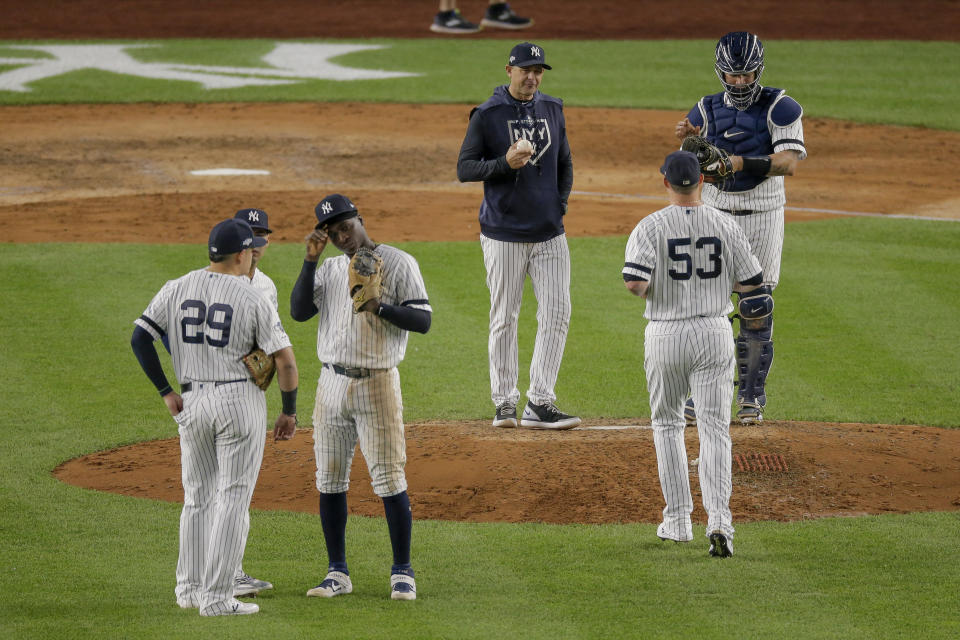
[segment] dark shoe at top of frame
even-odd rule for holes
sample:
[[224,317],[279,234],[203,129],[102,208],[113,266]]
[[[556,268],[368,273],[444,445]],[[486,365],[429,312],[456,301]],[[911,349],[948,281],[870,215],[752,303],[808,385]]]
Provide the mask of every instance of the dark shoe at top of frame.
[[726,558],[733,556],[733,548],[732,539],[728,539],[728,537],[720,531],[715,531],[710,534],[709,538],[710,542],[709,555],[715,557]]
[[430,30],[437,33],[454,34],[467,34],[476,33],[480,31],[482,27],[465,20],[457,9],[437,13],[430,27]]
[[523,412],[520,423],[522,427],[537,429],[566,430],[577,426],[582,422],[579,417],[563,413],[551,402],[539,405],[528,402]]
[[488,6],[484,17],[481,22],[481,26],[515,30],[525,29],[533,25],[533,20],[529,18],[517,16],[512,10],[508,3],[496,3]]
[[498,405],[496,413],[492,423],[494,427],[507,428],[514,428],[518,426],[516,411],[515,405],[505,402]]

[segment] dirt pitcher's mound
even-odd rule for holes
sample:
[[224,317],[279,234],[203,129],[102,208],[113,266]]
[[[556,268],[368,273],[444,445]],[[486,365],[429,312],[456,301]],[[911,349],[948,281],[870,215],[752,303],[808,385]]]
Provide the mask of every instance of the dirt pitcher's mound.
[[[494,429],[487,421],[407,425],[408,475],[412,508],[417,519],[474,521],[574,523],[659,522],[663,506],[651,429],[634,421],[613,420],[587,428],[563,432]],[[733,494],[731,504],[735,521],[800,519],[813,517],[959,509],[960,505],[960,431],[914,426],[770,422],[761,427],[733,427]],[[135,496],[182,502],[178,440],[169,438],[96,453],[67,462],[55,470],[56,477],[70,484]],[[259,509],[317,512],[311,431],[301,429],[294,440],[281,443],[268,442],[252,507]],[[374,495],[359,451],[351,472],[350,511],[355,514],[382,517],[382,502]],[[704,523],[695,462],[699,454],[696,429],[686,429],[696,522]]]

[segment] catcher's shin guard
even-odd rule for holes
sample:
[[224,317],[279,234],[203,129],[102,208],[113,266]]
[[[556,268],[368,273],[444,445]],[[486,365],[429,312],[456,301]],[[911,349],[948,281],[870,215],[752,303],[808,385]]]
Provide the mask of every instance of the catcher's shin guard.
[[772,338],[774,305],[770,287],[764,286],[742,295],[739,304],[740,330],[736,342],[736,355],[738,375],[738,384],[737,403],[741,408],[737,415],[744,422],[762,422],[762,411],[766,403],[765,382],[773,361],[774,351]]
[[737,403],[741,406],[752,406],[761,411],[766,404],[765,381],[772,364],[774,352],[772,340],[753,340],[740,335],[736,340],[736,355],[738,374],[738,384]]

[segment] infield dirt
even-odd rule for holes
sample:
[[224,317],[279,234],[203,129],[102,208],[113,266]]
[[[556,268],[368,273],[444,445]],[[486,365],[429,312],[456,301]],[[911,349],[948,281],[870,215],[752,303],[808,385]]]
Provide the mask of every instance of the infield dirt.
[[[298,242],[312,225],[314,204],[332,190],[350,195],[368,218],[371,233],[378,241],[476,240],[480,187],[456,182],[455,164],[469,105],[298,104],[104,105],[1,107],[4,130],[0,160],[0,220],[8,242],[67,241],[197,243],[215,221],[241,207],[260,206],[270,211],[275,242]],[[657,522],[662,507],[650,432],[642,428],[554,433],[494,430],[486,421],[408,424],[408,474],[415,517],[480,521]],[[764,427],[733,427],[734,453],[779,455],[787,469],[734,469],[733,509],[736,521],[960,509],[960,431],[925,427],[771,422]],[[517,11],[536,17],[536,27],[521,34],[488,30],[471,38],[715,38],[727,30],[748,29],[766,38],[871,38],[956,40],[960,5],[949,0],[889,1],[879,13],[867,2],[845,1],[839,14],[822,3],[726,2],[724,16],[751,16],[745,22],[715,15],[711,3],[692,0],[682,13],[665,11],[659,1],[516,0]],[[401,3],[372,0],[343,3],[298,0],[274,3],[269,12],[252,0],[138,2],[112,13],[93,0],[52,0],[36,6],[4,0],[0,38],[319,37],[424,37],[437,3]],[[959,183],[953,166],[929,158],[951,157],[960,134],[912,128],[868,126],[824,119],[804,119],[809,158],[788,182],[789,221],[830,216],[824,210],[960,218]],[[671,133],[680,112],[566,108],[576,170],[575,190],[566,224],[570,236],[626,235],[640,217],[663,205],[658,163],[677,144]],[[177,440],[162,440],[84,456],[56,469],[57,478],[82,486],[165,500],[182,500]],[[268,445],[253,508],[316,511],[310,433],[301,431],[293,442]],[[382,516],[359,458],[352,469],[351,513]],[[189,172],[220,167],[269,170],[270,176],[203,178]],[[486,2],[467,0],[458,3],[467,17],[478,19]],[[697,457],[695,433],[687,430],[689,459]],[[625,421],[592,420],[597,427]]]

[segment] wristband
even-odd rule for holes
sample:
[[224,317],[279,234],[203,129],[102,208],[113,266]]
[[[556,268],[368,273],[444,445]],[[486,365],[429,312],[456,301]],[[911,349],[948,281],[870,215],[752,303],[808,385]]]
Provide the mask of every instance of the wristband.
[[772,163],[770,156],[760,156],[758,157],[743,157],[742,160],[743,165],[742,170],[745,174],[763,177],[767,175],[771,169]]
[[296,415],[297,393],[297,388],[291,391],[285,391],[281,390],[282,406],[282,413],[292,416]]

